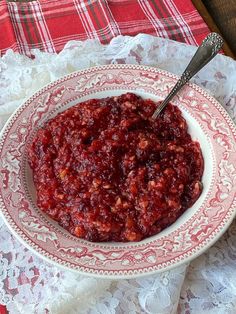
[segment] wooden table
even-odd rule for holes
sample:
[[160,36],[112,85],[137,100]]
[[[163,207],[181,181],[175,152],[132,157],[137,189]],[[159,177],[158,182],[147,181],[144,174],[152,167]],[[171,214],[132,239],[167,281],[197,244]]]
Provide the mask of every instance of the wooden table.
[[211,30],[217,32],[221,34],[225,41],[223,49],[226,55],[236,59],[236,0],[191,0]]

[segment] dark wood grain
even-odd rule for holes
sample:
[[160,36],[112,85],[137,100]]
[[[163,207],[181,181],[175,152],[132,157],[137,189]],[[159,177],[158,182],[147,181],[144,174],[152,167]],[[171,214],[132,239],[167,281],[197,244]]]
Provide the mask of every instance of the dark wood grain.
[[225,45],[224,45],[223,49],[226,55],[230,56],[236,60],[236,0],[191,0],[211,30],[220,33],[223,37],[225,41]]

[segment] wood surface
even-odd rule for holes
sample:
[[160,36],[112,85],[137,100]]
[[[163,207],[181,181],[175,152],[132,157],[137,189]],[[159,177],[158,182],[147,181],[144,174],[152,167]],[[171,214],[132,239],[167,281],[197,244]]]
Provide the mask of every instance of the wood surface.
[[211,31],[221,34],[224,39],[225,43],[223,47],[224,52],[226,55],[236,59],[236,0],[192,0],[192,2],[203,18],[207,24]]

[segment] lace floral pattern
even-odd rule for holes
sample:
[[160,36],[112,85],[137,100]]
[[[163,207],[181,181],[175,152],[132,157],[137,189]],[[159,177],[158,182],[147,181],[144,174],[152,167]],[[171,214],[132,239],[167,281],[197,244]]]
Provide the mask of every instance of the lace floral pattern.
[[[18,241],[9,231],[0,216],[0,303],[6,304],[10,313],[40,313],[67,314],[88,313],[116,314],[131,313],[159,313],[164,314],[185,313],[235,313],[236,303],[236,270],[235,266],[236,254],[236,225],[234,221],[224,236],[210,249],[191,263],[161,274],[131,280],[105,280],[86,277],[73,272],[62,270],[40,259],[22,245]],[[134,38],[119,36],[106,46],[95,41],[77,42],[69,42],[61,53],[57,55],[34,51],[35,56],[34,61],[10,51],[0,59],[0,128],[9,116],[21,103],[39,88],[63,75],[73,71],[100,64],[119,63],[134,63],[149,65],[180,74],[184,69],[196,48],[168,40],[157,38],[147,35],[139,35]],[[236,123],[236,63],[231,59],[224,56],[217,56],[208,66],[196,75],[193,81],[209,91],[226,109]]]

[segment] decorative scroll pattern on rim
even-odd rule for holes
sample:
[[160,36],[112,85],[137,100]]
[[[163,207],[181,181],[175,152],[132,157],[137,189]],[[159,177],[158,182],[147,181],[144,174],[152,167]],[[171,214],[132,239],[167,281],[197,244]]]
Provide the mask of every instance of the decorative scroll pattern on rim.
[[15,234],[29,247],[47,259],[65,267],[96,276],[123,277],[130,277],[165,270],[187,261],[195,256],[211,245],[224,231],[231,221],[235,212],[235,201],[232,188],[236,182],[236,170],[232,160],[236,150],[236,134],[234,125],[222,107],[199,87],[189,84],[176,101],[194,117],[202,129],[211,141],[215,163],[211,186],[200,207],[183,223],[173,230],[138,243],[129,244],[106,244],[90,243],[77,239],[56,227],[38,211],[36,211],[31,197],[26,195],[24,185],[27,189],[28,172],[24,177],[26,163],[25,154],[25,147],[35,129],[46,119],[56,112],[65,108],[75,99],[93,96],[95,91],[107,93],[118,91],[132,90],[160,97],[164,97],[177,80],[174,75],[156,69],[133,65],[112,65],[84,70],[67,76],[47,86],[33,96],[19,108],[4,129],[0,144],[0,168],[5,169],[0,172],[1,197],[0,204],[5,220]]

